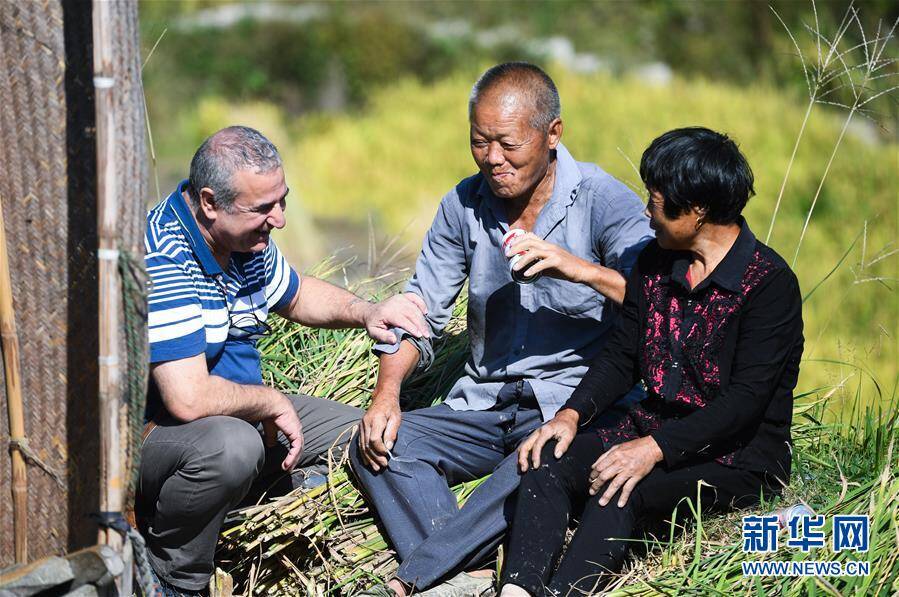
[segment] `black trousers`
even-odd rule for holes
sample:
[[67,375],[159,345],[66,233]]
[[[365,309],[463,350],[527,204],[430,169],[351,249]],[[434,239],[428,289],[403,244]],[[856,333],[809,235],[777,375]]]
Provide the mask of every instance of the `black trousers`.
[[[533,595],[590,595],[604,585],[604,572],[617,572],[622,566],[637,529],[649,520],[669,518],[677,504],[679,515],[690,515],[687,498],[696,503],[698,490],[701,507],[705,511],[747,507],[758,503],[761,494],[767,496],[773,492],[761,474],[724,466],[715,462],[703,463],[668,471],[659,466],[637,484],[625,506],[619,509],[616,495],[604,508],[598,504],[602,490],[595,496],[589,496],[589,474],[592,465],[604,450],[602,441],[593,432],[584,432],[575,438],[565,455],[557,461],[553,455],[556,442],[549,442],[543,449],[540,469],[528,471],[522,478],[511,528],[505,566],[500,585],[513,584],[523,588]],[[576,517],[581,520],[564,556],[559,563],[570,521]]]

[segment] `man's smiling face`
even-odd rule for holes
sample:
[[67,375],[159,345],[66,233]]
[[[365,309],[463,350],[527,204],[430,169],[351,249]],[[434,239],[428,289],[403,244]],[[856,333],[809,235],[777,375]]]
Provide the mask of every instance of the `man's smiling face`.
[[286,224],[285,213],[288,188],[285,182],[283,169],[279,167],[267,173],[258,173],[250,169],[241,169],[234,174],[232,183],[237,192],[233,202],[228,208],[218,208],[215,222],[210,231],[217,243],[233,252],[260,252],[268,246],[271,230],[283,228]]
[[500,199],[517,199],[532,191],[546,175],[550,162],[550,150],[555,148],[559,138],[550,131],[537,130],[530,125],[534,114],[534,107],[524,94],[513,89],[501,87],[484,95],[473,108],[470,121],[470,141],[472,155],[478,167],[494,194]]

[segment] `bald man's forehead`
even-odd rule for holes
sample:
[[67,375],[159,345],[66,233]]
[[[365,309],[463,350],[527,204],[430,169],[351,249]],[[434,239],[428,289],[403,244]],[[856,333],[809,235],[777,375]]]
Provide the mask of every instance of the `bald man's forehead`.
[[519,88],[508,85],[505,85],[491,90],[479,97],[473,109],[486,108],[496,110],[506,113],[517,113],[524,116],[531,117],[535,112],[537,108],[533,94]]
[[500,103],[503,105],[520,105],[529,103],[534,104],[534,95],[533,91],[525,87],[509,82],[502,82],[483,92],[479,98],[478,103],[482,102],[491,102]]

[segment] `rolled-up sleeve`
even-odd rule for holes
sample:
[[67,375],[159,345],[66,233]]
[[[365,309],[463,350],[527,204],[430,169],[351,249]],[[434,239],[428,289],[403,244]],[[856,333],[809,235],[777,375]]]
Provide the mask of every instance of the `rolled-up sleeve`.
[[418,370],[425,370],[431,365],[434,357],[433,340],[438,338],[452,316],[453,305],[458,297],[468,274],[468,266],[463,240],[464,210],[457,187],[448,193],[441,202],[433,222],[424,239],[421,252],[416,262],[415,273],[407,285],[406,292],[414,293],[423,298],[428,310],[426,317],[431,333],[431,339],[417,338],[402,328],[393,328],[398,341],[392,344],[380,343],[372,347],[375,354],[393,354],[399,349],[400,341],[409,340],[420,352]]
[[593,237],[596,243],[594,250],[601,258],[603,265],[618,271],[627,278],[642,249],[654,236],[644,211],[645,207],[635,193],[623,183],[610,176],[605,176],[589,180],[588,187],[594,207],[592,217]]

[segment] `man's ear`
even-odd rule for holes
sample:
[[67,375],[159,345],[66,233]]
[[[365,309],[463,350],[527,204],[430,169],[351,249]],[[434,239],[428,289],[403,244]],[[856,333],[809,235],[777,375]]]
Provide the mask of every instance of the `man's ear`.
[[563,124],[561,118],[555,118],[549,125],[547,134],[549,147],[551,149],[556,149],[560,141],[563,130]]
[[213,220],[217,217],[218,209],[215,199],[215,194],[213,190],[207,187],[204,187],[199,190],[199,205],[201,213],[209,220]]

